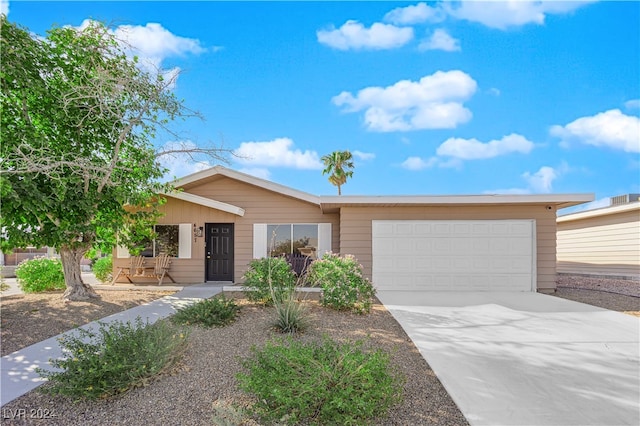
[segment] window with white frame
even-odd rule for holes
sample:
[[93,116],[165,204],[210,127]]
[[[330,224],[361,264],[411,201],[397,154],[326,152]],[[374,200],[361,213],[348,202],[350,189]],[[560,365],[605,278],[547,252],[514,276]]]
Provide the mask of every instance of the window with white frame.
[[[148,257],[155,257],[162,253],[166,253],[170,256],[180,258],[191,258],[192,223],[173,225],[169,224],[154,225],[155,239],[150,239],[145,242],[145,247],[140,253],[141,256]],[[129,257],[129,251],[124,247],[119,246],[117,249],[117,258],[123,258]]]
[[287,254],[302,254],[314,258],[320,258],[325,253],[331,251],[331,224],[327,223],[314,224],[304,223],[300,224],[294,223],[288,223],[284,224],[254,224],[254,258],[260,258],[270,256],[279,256]]

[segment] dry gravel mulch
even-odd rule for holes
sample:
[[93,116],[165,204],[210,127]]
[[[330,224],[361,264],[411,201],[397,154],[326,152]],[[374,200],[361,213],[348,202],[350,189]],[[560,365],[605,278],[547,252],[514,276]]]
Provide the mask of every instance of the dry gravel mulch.
[[597,278],[572,275],[559,275],[557,279],[557,291],[553,295],[559,297],[607,309],[621,312],[631,315],[640,317],[640,281],[628,279],[624,280],[612,278]]
[[174,293],[174,291],[110,290],[96,290],[102,298],[79,302],[67,303],[62,298],[63,291],[25,294],[6,296],[0,297],[0,331],[1,339],[0,356],[6,355],[74,328],[105,317]]
[[[114,425],[127,424],[163,425],[170,424],[190,425],[213,424],[216,407],[251,406],[251,399],[237,390],[235,376],[240,370],[240,357],[248,355],[252,346],[261,346],[270,339],[281,337],[270,326],[274,309],[253,305],[234,293],[242,307],[238,320],[230,326],[212,329],[192,328],[188,347],[180,368],[172,374],[159,377],[145,387],[134,389],[116,398],[94,402],[74,402],[66,398],[45,395],[35,390],[3,406],[3,413],[15,413],[18,409],[50,414],[47,419],[2,420],[4,424],[91,425]],[[380,304],[375,304],[371,314],[363,316],[335,311],[321,307],[316,301],[307,300],[312,327],[300,338],[307,340],[319,340],[325,335],[339,341],[366,339],[366,347],[383,349],[391,354],[393,363],[405,376],[404,401],[392,409],[387,418],[375,420],[374,425],[464,425],[468,423],[417,349],[389,312]],[[5,354],[5,334],[13,349],[29,340],[33,342],[61,333],[76,325],[100,318],[157,297],[157,293],[108,291],[101,293],[103,300],[68,304],[55,304],[51,295],[41,295],[31,300],[19,299],[24,296],[2,297],[2,349]],[[560,276],[556,296],[640,316],[640,291],[637,282]],[[38,326],[48,331],[37,331]]]
[[[253,345],[260,347],[269,340],[283,337],[271,327],[274,310],[250,303],[243,299],[238,299],[242,307],[238,320],[227,327],[208,329],[192,327],[187,350],[181,366],[174,374],[158,377],[148,386],[134,389],[119,397],[95,402],[74,402],[67,398],[47,396],[35,390],[5,405],[2,409],[10,413],[18,409],[35,410],[51,413],[55,416],[46,420],[46,425],[115,425],[128,424],[163,425],[173,424],[186,425],[213,424],[214,407],[242,406],[248,407],[252,400],[237,389],[235,376],[241,370],[240,358],[249,354]],[[311,326],[305,333],[297,337],[307,341],[320,341],[325,335],[337,341],[365,340],[365,348],[379,348],[391,354],[392,362],[406,378],[403,402],[391,410],[388,417],[374,421],[373,425],[469,425],[466,420],[414,345],[383,305],[376,303],[370,315],[359,315],[334,311],[320,306],[317,301],[306,300]],[[44,424],[45,421],[30,419],[18,421],[5,419],[5,424]]]

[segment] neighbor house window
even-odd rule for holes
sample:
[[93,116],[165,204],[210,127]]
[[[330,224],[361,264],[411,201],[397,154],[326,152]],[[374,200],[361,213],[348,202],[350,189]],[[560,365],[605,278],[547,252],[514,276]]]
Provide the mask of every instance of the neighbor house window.
[[[145,247],[140,253],[141,256],[148,257],[155,257],[162,253],[165,253],[172,257],[186,258],[190,258],[191,256],[192,224],[166,225],[154,225],[154,230],[156,235],[154,240],[149,239],[145,243]],[[118,247],[117,253],[117,257],[122,258],[130,257],[125,247]]]
[[315,258],[319,258],[327,252],[331,251],[331,223],[305,224],[289,224],[254,224],[253,247],[253,257],[257,259],[269,256],[279,256],[289,254],[302,254]]

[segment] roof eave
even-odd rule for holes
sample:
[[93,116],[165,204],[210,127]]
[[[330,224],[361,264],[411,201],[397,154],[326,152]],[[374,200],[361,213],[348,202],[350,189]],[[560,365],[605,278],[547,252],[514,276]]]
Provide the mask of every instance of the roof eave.
[[243,208],[226,203],[195,195],[185,192],[175,191],[173,192],[160,194],[162,195],[185,201],[218,210],[233,214],[239,216],[244,216],[245,212]]
[[320,200],[323,210],[329,210],[345,206],[428,206],[465,205],[499,205],[540,204],[552,205],[557,209],[569,207],[589,202],[594,200],[594,194],[538,194],[528,195],[497,194],[493,195],[450,195],[428,196],[321,196]]
[[614,206],[609,206],[601,208],[562,215],[557,218],[557,222],[560,223],[596,217],[616,214],[636,210],[640,210],[640,201],[626,204]]

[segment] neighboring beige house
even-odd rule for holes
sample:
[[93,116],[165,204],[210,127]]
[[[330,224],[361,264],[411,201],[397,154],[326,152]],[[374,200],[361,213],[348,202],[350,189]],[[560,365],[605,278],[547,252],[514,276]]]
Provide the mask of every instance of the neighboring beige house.
[[606,276],[613,276],[625,278],[640,278],[640,203],[638,194],[629,194],[611,198],[611,205],[607,207],[560,216],[557,220],[558,227],[557,244],[558,273]]
[[[174,185],[182,191],[166,194],[167,202],[161,208],[162,216],[156,227],[158,238],[145,253],[150,257],[164,250],[174,256],[170,273],[177,282],[188,283],[219,281],[239,283],[251,260],[272,254],[305,253],[317,258],[328,252],[353,255],[363,266],[365,274],[378,289],[453,291],[554,291],[556,275],[556,209],[593,201],[592,194],[494,195],[411,196],[316,196],[222,167],[217,166],[177,180]],[[114,269],[128,265],[128,252],[119,247],[114,253]]]

